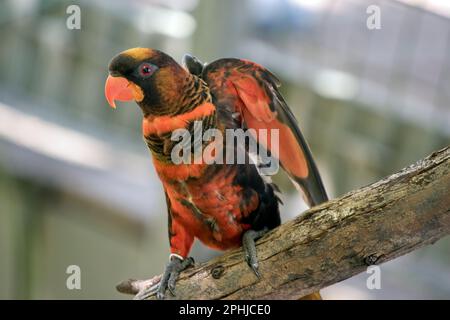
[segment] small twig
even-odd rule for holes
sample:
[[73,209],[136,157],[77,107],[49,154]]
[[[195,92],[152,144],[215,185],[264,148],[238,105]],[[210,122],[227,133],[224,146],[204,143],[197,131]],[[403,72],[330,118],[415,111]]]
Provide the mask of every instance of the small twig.
[[136,295],[137,298],[141,298],[145,299],[147,297],[142,297],[141,293],[157,287],[161,278],[161,275],[157,275],[150,279],[144,280],[129,279],[121,282],[115,287],[120,293]]

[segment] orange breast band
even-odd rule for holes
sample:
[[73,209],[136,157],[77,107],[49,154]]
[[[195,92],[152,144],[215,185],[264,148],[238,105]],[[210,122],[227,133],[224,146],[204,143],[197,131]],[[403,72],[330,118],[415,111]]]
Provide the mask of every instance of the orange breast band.
[[186,128],[189,122],[208,116],[214,113],[215,109],[214,105],[210,103],[204,103],[192,110],[192,111],[175,116],[144,117],[143,122],[143,135],[146,136],[153,134],[161,135],[172,131],[177,129]]
[[207,165],[205,163],[199,164],[177,164],[179,165],[169,163],[165,163],[154,158],[153,157],[153,161],[155,169],[163,183],[172,180],[184,181],[190,178],[197,178],[201,176],[203,172]]

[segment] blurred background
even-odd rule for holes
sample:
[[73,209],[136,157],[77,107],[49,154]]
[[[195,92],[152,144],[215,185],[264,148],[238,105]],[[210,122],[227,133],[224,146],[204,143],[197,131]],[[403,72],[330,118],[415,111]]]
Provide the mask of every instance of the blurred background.
[[[165,51],[179,61],[184,53],[189,52],[206,61],[229,56],[251,59],[271,69],[283,82],[282,91],[298,119],[317,161],[331,196],[335,197],[378,180],[450,143],[450,2],[438,0],[229,0],[99,0],[95,1],[1,0],[0,5],[0,201],[0,299],[130,298],[116,293],[114,285],[127,278],[146,278],[161,273],[168,258],[167,219],[164,196],[141,136],[141,112],[133,103],[120,105],[113,113],[102,96],[108,62],[114,54],[131,47],[152,47]],[[381,266],[381,290],[367,290],[365,273],[324,289],[323,296],[330,299],[450,298],[450,238]],[[283,219],[290,219],[306,208],[284,175],[275,178],[284,191]],[[69,30],[66,25],[68,6],[76,4],[81,8],[81,30]],[[378,5],[381,11],[381,29],[369,30],[366,25],[368,5]],[[81,269],[81,290],[67,290],[68,265],[78,265]],[[197,261],[207,260],[216,253],[196,243],[193,254]]]

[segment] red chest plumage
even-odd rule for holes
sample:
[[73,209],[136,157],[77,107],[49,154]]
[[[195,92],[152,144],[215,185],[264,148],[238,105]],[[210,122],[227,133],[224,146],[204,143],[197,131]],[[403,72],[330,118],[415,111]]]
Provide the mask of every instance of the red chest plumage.
[[184,230],[210,247],[223,250],[240,246],[242,234],[245,230],[249,229],[250,225],[243,223],[242,219],[258,207],[258,196],[256,192],[249,196],[244,194],[242,187],[233,183],[237,171],[237,167],[220,165],[220,167],[201,165],[176,165],[162,164],[154,161],[159,175],[164,185],[171,208],[172,224],[181,224]]

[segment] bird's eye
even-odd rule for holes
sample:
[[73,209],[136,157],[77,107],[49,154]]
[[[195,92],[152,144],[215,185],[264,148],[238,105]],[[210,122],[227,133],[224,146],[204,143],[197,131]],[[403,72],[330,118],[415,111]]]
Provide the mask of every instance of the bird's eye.
[[150,75],[154,72],[155,69],[154,66],[148,63],[142,63],[139,68],[139,72],[141,76],[146,77]]

